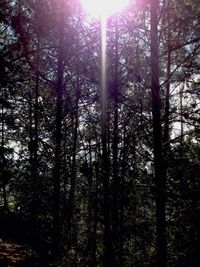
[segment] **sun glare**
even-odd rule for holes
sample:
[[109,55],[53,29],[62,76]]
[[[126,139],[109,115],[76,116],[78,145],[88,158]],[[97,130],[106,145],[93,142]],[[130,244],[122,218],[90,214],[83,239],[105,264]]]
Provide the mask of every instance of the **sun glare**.
[[129,1],[130,0],[81,0],[83,7],[87,13],[94,17],[103,17],[105,18],[119,12],[124,9],[127,5]]

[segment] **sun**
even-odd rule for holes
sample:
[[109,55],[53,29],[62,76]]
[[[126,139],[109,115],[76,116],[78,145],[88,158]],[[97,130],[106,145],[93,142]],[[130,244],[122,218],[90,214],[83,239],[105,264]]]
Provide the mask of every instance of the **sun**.
[[128,4],[128,2],[131,0],[81,0],[84,10],[92,16],[95,17],[103,17],[105,18],[117,13],[124,9]]

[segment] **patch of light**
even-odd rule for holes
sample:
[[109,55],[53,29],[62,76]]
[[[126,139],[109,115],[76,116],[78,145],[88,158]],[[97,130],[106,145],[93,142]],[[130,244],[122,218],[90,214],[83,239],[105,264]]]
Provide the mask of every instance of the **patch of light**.
[[81,0],[84,10],[89,14],[94,17],[102,17],[106,18],[110,16],[123,10],[128,4],[130,0]]

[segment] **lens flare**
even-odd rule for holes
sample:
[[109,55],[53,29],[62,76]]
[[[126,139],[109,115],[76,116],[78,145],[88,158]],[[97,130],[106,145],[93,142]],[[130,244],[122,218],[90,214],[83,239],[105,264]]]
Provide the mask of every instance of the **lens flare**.
[[81,0],[84,10],[89,14],[94,17],[107,17],[119,12],[125,8],[130,0]]

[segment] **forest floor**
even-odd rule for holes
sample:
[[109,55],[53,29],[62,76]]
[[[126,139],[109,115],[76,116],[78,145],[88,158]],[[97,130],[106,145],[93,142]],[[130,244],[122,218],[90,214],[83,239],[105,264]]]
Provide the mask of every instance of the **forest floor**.
[[29,267],[35,266],[33,267],[37,266],[36,263],[36,261],[37,257],[35,252],[30,249],[18,244],[12,243],[12,242],[0,239],[0,267],[16,267],[14,266],[20,267],[31,266]]

